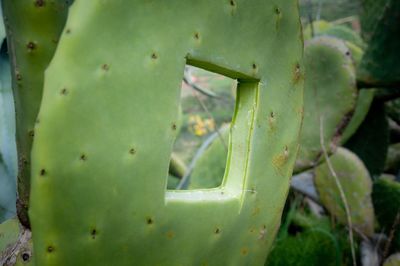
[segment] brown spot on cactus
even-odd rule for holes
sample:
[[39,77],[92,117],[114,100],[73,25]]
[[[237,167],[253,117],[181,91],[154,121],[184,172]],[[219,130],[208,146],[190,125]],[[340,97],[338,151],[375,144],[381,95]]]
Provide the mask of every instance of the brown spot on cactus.
[[91,235],[92,239],[95,239],[98,233],[96,229],[94,227],[91,231]]
[[30,138],[31,136],[31,138],[34,137],[34,130],[29,130],[28,134]]
[[151,56],[152,59],[154,60],[158,59],[158,56],[154,51]]
[[302,77],[301,68],[300,64],[298,63],[295,64],[294,73],[293,80],[295,84],[299,82],[297,81],[300,81]]
[[154,221],[151,217],[147,217],[149,218],[146,218],[146,222],[149,226],[150,225],[154,223]]
[[289,153],[288,148],[286,145],[284,151],[280,154],[277,155],[273,157],[273,159],[272,163],[275,168],[280,172],[280,170],[285,164],[287,162]]
[[25,262],[29,261],[30,257],[30,254],[26,252],[24,252],[21,256],[22,260]]
[[263,225],[260,231],[258,238],[259,240],[263,240],[265,237],[267,232],[266,229],[266,225]]
[[174,129],[174,132],[177,128],[177,127],[176,123],[173,123],[171,127],[173,131]]
[[54,252],[55,249],[54,246],[50,245],[47,247],[47,252],[50,253]]
[[46,170],[45,169],[41,169],[40,172],[41,177],[42,176],[46,175]]
[[248,255],[249,251],[247,247],[243,247],[241,250],[241,254],[244,256]]
[[219,234],[220,232],[220,228],[216,228],[214,231],[215,234]]
[[354,110],[351,110],[345,114],[339,124],[337,125],[336,130],[334,136],[332,140],[332,144],[336,145],[340,140],[347,126],[350,123],[352,116],[353,118]]
[[67,33],[65,34],[70,34],[71,32],[71,31],[68,27],[65,32]]
[[80,157],[81,162],[82,161],[86,161],[87,160],[87,156],[85,154],[81,154]]
[[27,159],[25,157],[21,157],[21,162],[23,165],[27,165],[29,163]]
[[269,126],[270,130],[274,130],[275,129],[275,125],[276,117],[274,112],[272,111],[271,111],[269,116],[268,119]]
[[103,63],[102,68],[104,71],[108,71],[110,67],[108,64],[104,64]]
[[65,88],[63,88],[60,93],[62,94],[60,95],[67,95],[68,94],[68,90]]
[[230,5],[234,7],[236,6],[236,2],[234,0],[230,0]]
[[172,239],[175,235],[176,234],[172,231],[168,231],[166,234],[166,235],[168,239]]
[[15,75],[17,80],[17,81],[21,81],[22,80],[22,76],[19,71],[16,71]]
[[34,50],[36,48],[36,44],[35,43],[31,41],[31,43],[30,41],[27,45],[27,48],[30,52]]
[[34,4],[35,4],[36,7],[41,7],[45,6],[45,1],[43,0],[36,0]]
[[280,24],[282,17],[282,13],[280,8],[279,7],[275,7],[274,9],[275,17],[276,15],[275,27],[277,31],[279,30],[280,26],[281,22]]
[[198,40],[200,37],[199,33],[197,31],[194,35],[194,38]]
[[252,212],[252,216],[256,216],[260,213],[261,209],[259,207],[255,207]]
[[136,151],[134,148],[131,148],[129,151],[130,154],[133,155],[137,152]]

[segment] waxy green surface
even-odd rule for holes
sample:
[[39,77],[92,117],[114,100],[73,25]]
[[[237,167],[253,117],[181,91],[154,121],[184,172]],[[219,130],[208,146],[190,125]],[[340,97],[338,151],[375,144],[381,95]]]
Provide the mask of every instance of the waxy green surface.
[[15,103],[16,115],[16,131],[18,158],[18,205],[17,209],[20,220],[24,225],[29,227],[29,222],[27,214],[29,203],[31,156],[30,158],[32,141],[35,135],[34,126],[41,102],[44,78],[44,72],[48,65],[52,57],[57,46],[58,40],[66,20],[69,1],[59,0],[2,0],[3,11],[3,15],[6,28],[10,59],[12,63],[12,83]]
[[[46,73],[43,99],[35,130],[35,137],[32,155],[32,181],[30,214],[37,265],[263,265],[279,224],[298,147],[298,137],[302,119],[303,97],[302,36],[296,0],[274,1],[269,0],[147,1],[95,1],[78,0],[71,6],[68,19],[55,55]],[[184,191],[166,191],[166,185],[169,162],[177,127],[180,86],[185,64],[189,64],[222,74],[239,80],[237,103],[231,129],[227,169],[222,186],[216,189]]]
[[301,137],[301,147],[296,163],[296,172],[313,167],[322,159],[321,138],[321,128],[322,126],[324,144],[328,151],[340,141],[341,136],[351,117],[354,111],[358,94],[356,86],[355,71],[350,51],[343,41],[338,39],[324,36],[313,39],[307,43],[305,50],[305,65],[307,78],[305,83],[304,104],[304,122]]
[[[333,155],[329,158],[333,169],[342,188],[349,210],[352,222],[352,226],[367,236],[373,235],[374,231],[374,210],[371,197],[372,191],[372,182],[368,171],[362,161],[352,152],[344,148],[339,147]],[[315,168],[315,184],[321,200],[325,208],[343,224],[347,224],[348,218],[345,209],[345,205],[333,173],[329,168],[328,163],[325,162]]]

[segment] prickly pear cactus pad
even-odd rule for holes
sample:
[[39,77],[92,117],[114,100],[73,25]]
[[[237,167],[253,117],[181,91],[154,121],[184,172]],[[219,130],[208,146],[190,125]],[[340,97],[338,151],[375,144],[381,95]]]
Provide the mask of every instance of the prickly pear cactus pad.
[[[51,64],[46,72],[43,98],[35,129],[35,138],[32,153],[32,181],[30,214],[37,265],[262,265],[280,222],[281,213],[289,186],[289,180],[298,148],[298,138],[302,117],[303,72],[302,61],[302,38],[297,1],[246,0],[214,1],[168,1],[76,0],[70,8],[67,22]],[[222,74],[238,80],[238,98],[231,129],[227,170],[221,188],[207,190],[166,191],[168,167],[173,144],[176,135],[180,87],[185,64],[189,64]]]
[[[362,61],[359,70],[358,77],[361,81],[374,84],[375,83],[386,85],[391,83],[400,84],[400,66],[399,62],[400,54],[400,37],[400,26],[399,22],[400,18],[400,1],[396,0],[384,0],[378,1],[364,0],[364,14],[361,21],[366,25],[362,27],[367,31],[365,34],[368,38],[370,36],[369,44]],[[378,6],[384,6],[384,8]]]
[[355,72],[350,52],[344,42],[335,38],[327,37],[320,37],[312,40],[306,45],[305,54],[305,65],[307,76],[305,84],[304,109],[304,122],[301,137],[301,146],[298,158],[296,164],[296,172],[305,169],[310,168],[318,162],[322,153],[320,142],[320,121],[323,119],[324,142],[328,151],[333,144],[337,144],[354,111],[358,92],[356,87]]
[[19,165],[18,174],[18,185],[19,199],[18,214],[21,221],[25,226],[29,226],[27,211],[29,198],[30,182],[30,168],[31,164],[30,157],[32,140],[34,136],[34,126],[38,112],[42,95],[44,72],[50,61],[56,48],[59,36],[65,23],[68,7],[70,0],[2,0],[4,14],[3,14],[6,27],[10,57],[12,60],[12,79],[16,107],[17,144]]
[[[367,236],[371,236],[374,231],[374,214],[371,197],[372,189],[372,183],[368,171],[362,162],[355,154],[344,148],[338,148],[336,152],[330,158],[334,170],[343,189],[349,208],[353,226]],[[321,201],[331,214],[337,218],[342,224],[347,224],[347,219],[344,204],[334,178],[328,167],[327,161],[315,168],[315,184],[320,197]]]

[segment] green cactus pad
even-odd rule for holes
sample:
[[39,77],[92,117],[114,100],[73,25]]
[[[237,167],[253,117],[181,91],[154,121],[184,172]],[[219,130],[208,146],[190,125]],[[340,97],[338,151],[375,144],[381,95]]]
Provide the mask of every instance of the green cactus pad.
[[345,144],[345,147],[357,154],[364,163],[373,178],[379,176],[383,171],[386,159],[389,142],[389,134],[388,123],[383,103],[377,102],[373,102],[364,120],[357,130]]
[[[302,35],[296,0],[274,1],[267,0],[197,1],[140,1],[76,0],[70,9],[68,20],[51,64],[46,73],[43,98],[36,126],[32,157],[32,181],[30,214],[37,265],[206,265],[262,265],[278,228],[298,147],[298,138],[302,115],[303,74],[302,57]],[[176,135],[180,89],[185,64],[197,66],[239,80],[237,104],[231,128],[227,174],[220,188],[207,190],[166,191],[166,183],[171,152]]]
[[355,72],[350,53],[343,41],[334,38],[326,37],[320,37],[310,41],[307,45],[305,51],[305,65],[307,76],[305,84],[304,115],[303,127],[301,137],[301,146],[299,156],[296,162],[296,172],[313,167],[319,161],[321,153],[320,136],[320,117],[323,119],[324,142],[328,151],[333,144],[337,144],[345,127],[349,121],[354,111],[357,97],[357,91],[355,79]]
[[364,89],[359,91],[358,97],[357,99],[356,108],[352,117],[349,123],[346,127],[344,131],[340,142],[343,144],[344,143],[351,138],[351,136],[355,134],[367,116],[372,104],[374,98],[375,92],[374,90]]
[[[342,25],[335,25],[328,22],[321,20],[323,21],[317,21],[313,23],[314,36],[328,36],[333,37],[352,43],[363,50],[366,46],[366,45],[358,33],[346,26]],[[309,24],[304,31],[304,36],[306,40],[312,39],[311,32],[311,25]]]
[[[333,26],[332,23],[329,22],[324,20],[317,20],[319,21],[315,21],[311,24],[313,25],[309,24],[304,28],[303,32],[304,38],[305,40],[309,40],[311,39],[320,33],[325,31]],[[314,36],[312,36],[313,34],[314,32]]]
[[[371,197],[372,189],[372,183],[368,171],[365,167],[360,159],[353,153],[343,148],[338,148],[336,152],[330,157],[331,164],[341,184],[349,207],[353,226],[368,236],[372,235],[374,231],[374,214]],[[331,214],[337,218],[342,224],[347,224],[347,218],[343,202],[333,176],[329,169],[327,161],[315,168],[315,184],[320,197],[321,201]]]
[[[366,35],[370,35],[368,47],[366,51],[358,71],[358,79],[366,83],[387,85],[400,83],[400,65],[399,61],[400,55],[400,26],[400,1],[396,0],[390,0],[372,1],[364,0],[364,14],[365,18],[361,20],[367,22],[371,21],[368,26],[364,27],[369,31]],[[382,6],[377,8],[380,4]]]
[[[390,179],[381,177],[376,181],[374,182],[373,191],[372,197],[377,219],[381,227],[386,234],[390,234],[397,215],[400,211],[400,183]],[[394,250],[400,250],[400,228],[398,225],[395,233],[394,238],[392,242],[392,246]]]
[[65,23],[68,7],[70,1],[58,0],[41,1],[37,0],[2,0],[9,50],[12,60],[12,80],[15,100],[16,114],[18,161],[18,190],[19,194],[18,215],[21,221],[24,225],[29,226],[27,211],[29,201],[30,179],[30,170],[31,162],[30,157],[32,140],[34,136],[34,126],[39,109],[42,96],[44,73],[53,55],[58,43],[59,36]]

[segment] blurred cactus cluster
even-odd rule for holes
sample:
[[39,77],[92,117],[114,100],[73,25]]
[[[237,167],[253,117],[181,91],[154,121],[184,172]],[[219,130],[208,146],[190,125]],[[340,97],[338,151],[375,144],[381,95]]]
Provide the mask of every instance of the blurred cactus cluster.
[[[303,113],[303,124],[289,192],[283,212],[281,225],[266,261],[265,266],[308,265],[329,265],[397,266],[400,262],[400,0],[300,0],[300,11],[303,28],[305,81],[304,88],[304,108],[296,111]],[[224,178],[228,173],[227,166],[232,162],[227,161],[232,128],[229,124],[235,115],[236,81],[219,75],[214,75],[195,68],[185,70],[181,94],[180,121],[172,126],[179,132],[169,164],[168,190],[214,189],[222,186]],[[24,159],[24,151],[30,151],[31,141],[28,135],[17,135],[17,141],[21,142],[18,164],[16,159],[14,109],[5,30],[0,24],[0,139],[0,224],[0,263],[10,258],[9,247],[19,241],[19,253],[9,265],[23,265],[32,263],[32,244],[29,231],[20,225],[28,222],[22,214],[17,220],[16,216],[17,165],[30,165]],[[283,125],[276,124],[280,115],[271,111],[266,121],[270,132]],[[289,155],[287,146],[281,156],[275,157],[274,166]],[[18,179],[19,194],[23,196],[24,190],[24,175]],[[46,29],[51,33],[60,31],[54,28],[61,27],[61,21],[57,21],[53,28]],[[17,202],[23,210],[28,203],[23,198]],[[33,74],[30,81],[34,84],[42,82]],[[38,123],[28,114],[26,124]],[[274,173],[282,174],[277,166]],[[215,228],[216,235],[220,233],[220,228]],[[26,97],[37,97],[28,93]],[[150,216],[148,223],[154,222]],[[82,162],[88,158],[81,157]]]

